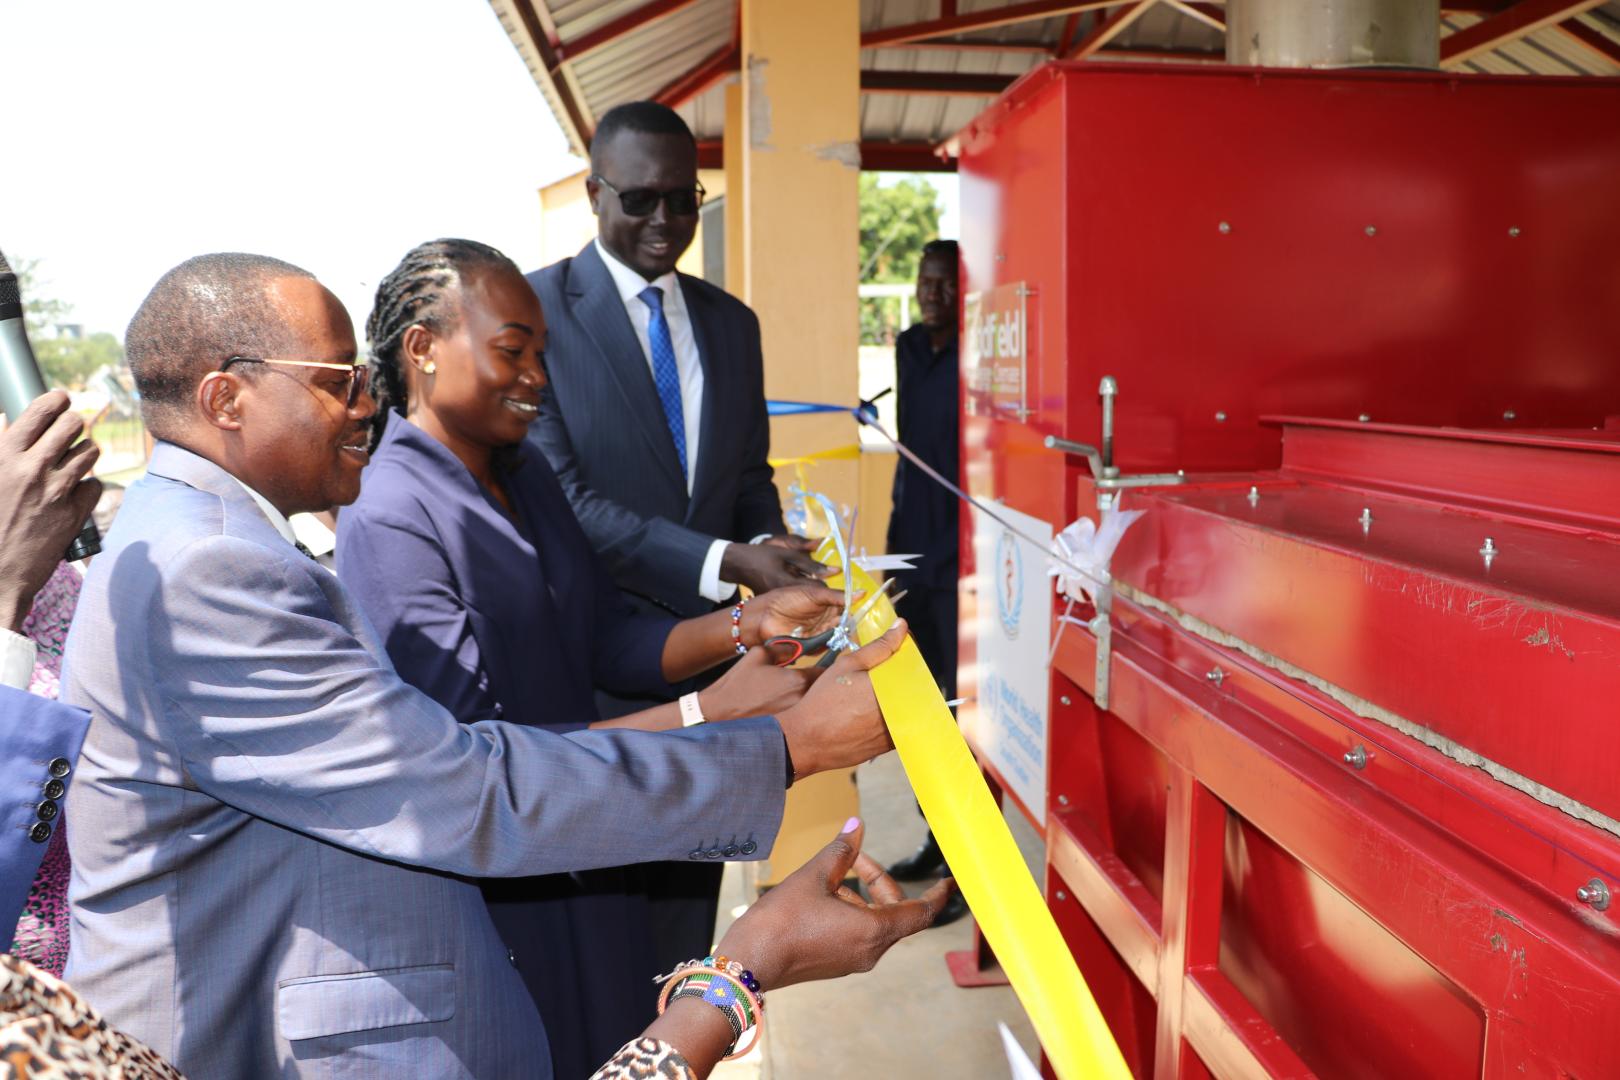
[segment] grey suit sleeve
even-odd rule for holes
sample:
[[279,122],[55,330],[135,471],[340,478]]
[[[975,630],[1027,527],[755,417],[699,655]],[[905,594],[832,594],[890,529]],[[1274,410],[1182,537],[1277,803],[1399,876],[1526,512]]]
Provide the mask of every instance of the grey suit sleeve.
[[769,463],[770,433],[763,383],[763,368],[760,329],[757,317],[747,310],[746,394],[742,399],[739,421],[747,423],[747,438],[739,484],[734,536],[744,540],[763,534],[781,535],[786,532],[778,490],[773,480],[774,470]]
[[530,443],[539,447],[552,467],[584,532],[619,586],[650,597],[668,594],[671,580],[689,583],[691,593],[696,596],[704,561],[715,538],[658,516],[644,516],[596,491],[584,481],[575,450],[551,386],[543,390],[539,416],[531,430]]
[[783,805],[784,746],[779,724],[768,718],[670,732],[594,731],[564,735],[493,721],[465,725],[404,681],[347,629],[332,605],[346,602],[336,582],[315,577],[327,572],[295,555],[267,558],[263,545],[228,537],[211,537],[188,546],[164,569],[166,603],[148,613],[149,655],[162,690],[162,729],[198,789],[244,812],[343,847],[403,863],[477,877],[543,874],[642,861],[684,858],[723,846],[764,857],[779,826]]

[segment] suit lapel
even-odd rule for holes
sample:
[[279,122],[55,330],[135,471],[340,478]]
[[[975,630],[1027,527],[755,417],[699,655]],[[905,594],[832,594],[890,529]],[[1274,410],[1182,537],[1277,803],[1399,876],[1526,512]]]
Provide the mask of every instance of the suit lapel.
[[686,490],[680,464],[649,366],[612,278],[592,243],[573,259],[568,284],[571,312],[602,355],[604,365],[626,402],[630,416],[637,420],[628,426],[638,429],[668,480]]
[[724,458],[720,445],[720,435],[724,428],[721,382],[723,378],[718,357],[724,355],[725,327],[699,290],[687,286],[684,274],[679,276],[682,292],[691,324],[704,378],[698,461],[692,489],[691,505],[695,507],[710,485],[714,470]]

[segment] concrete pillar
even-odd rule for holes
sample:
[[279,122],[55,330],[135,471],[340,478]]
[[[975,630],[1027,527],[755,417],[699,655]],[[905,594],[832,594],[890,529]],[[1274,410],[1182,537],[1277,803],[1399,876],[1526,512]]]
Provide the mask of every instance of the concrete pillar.
[[[727,158],[740,157],[743,266],[731,291],[745,298],[761,318],[767,397],[854,405],[857,399],[858,330],[859,0],[741,0],[741,139],[734,144],[728,98]],[[858,805],[852,771],[824,774],[795,786],[765,884],[779,881],[833,838]],[[772,457],[788,457],[848,445],[858,440],[854,419],[843,414],[778,418],[772,422]],[[811,482],[840,504],[854,505],[860,495],[855,462],[826,462],[811,470]],[[791,470],[778,470],[785,501]]]
[[725,86],[725,116],[723,134],[724,159],[723,164],[728,194],[725,209],[726,254],[725,259],[725,288],[746,303],[748,299],[746,236],[743,145],[746,138],[743,122],[743,88],[740,81],[733,81]]

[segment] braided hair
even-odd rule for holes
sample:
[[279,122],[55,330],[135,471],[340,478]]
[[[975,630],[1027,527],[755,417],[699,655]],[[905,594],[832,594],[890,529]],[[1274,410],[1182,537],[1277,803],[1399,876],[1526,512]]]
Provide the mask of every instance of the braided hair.
[[371,422],[370,448],[375,449],[383,434],[389,409],[404,415],[408,396],[402,354],[403,338],[412,325],[422,325],[439,335],[455,328],[457,311],[452,291],[473,268],[506,268],[521,274],[515,264],[499,250],[477,241],[449,238],[419,244],[381,281],[365,328],[370,356],[370,387],[379,407]]

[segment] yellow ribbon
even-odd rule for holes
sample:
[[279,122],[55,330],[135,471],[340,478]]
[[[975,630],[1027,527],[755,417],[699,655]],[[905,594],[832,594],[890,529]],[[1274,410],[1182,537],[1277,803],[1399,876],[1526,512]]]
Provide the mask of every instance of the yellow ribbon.
[[778,458],[769,458],[768,462],[774,469],[793,465],[835,460],[856,460],[860,457],[861,449],[858,443],[820,451],[796,457]]
[[[896,655],[870,672],[875,693],[913,790],[960,889],[1030,1019],[1049,1061],[1062,1080],[1097,1077],[1130,1080],[1130,1073],[1109,1028],[1020,853],[1005,820],[934,679],[913,642],[908,637]],[[886,596],[862,618],[855,635],[863,645],[884,633],[897,618]],[[854,567],[856,594],[879,587],[864,569]],[[815,557],[830,566],[839,562],[830,537],[819,546]],[[830,587],[843,588],[842,574],[827,579]]]

